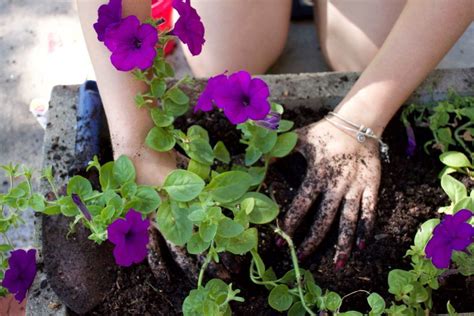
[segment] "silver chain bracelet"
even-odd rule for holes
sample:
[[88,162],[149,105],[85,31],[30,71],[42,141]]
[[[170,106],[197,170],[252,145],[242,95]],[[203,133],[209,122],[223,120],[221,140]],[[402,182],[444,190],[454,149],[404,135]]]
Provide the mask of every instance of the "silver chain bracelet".
[[[325,119],[326,120],[335,126],[346,130],[355,133],[355,138],[359,143],[363,143],[369,138],[377,140],[379,144],[380,150],[381,155],[384,161],[390,162],[389,157],[389,147],[386,143],[382,141],[382,138],[376,135],[370,127],[366,127],[363,125],[358,125],[346,119],[337,113],[333,112],[329,112]],[[337,121],[333,119],[333,117],[343,122],[342,123]]]

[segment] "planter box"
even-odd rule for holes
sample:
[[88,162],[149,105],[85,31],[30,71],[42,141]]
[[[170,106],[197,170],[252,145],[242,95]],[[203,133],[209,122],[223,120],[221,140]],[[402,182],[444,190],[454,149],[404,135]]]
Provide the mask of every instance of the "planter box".
[[[345,96],[358,77],[357,73],[320,73],[316,74],[284,75],[276,75],[262,76],[270,86],[273,100],[282,104],[289,109],[303,106],[315,109],[332,108]],[[45,134],[43,154],[43,166],[53,166],[57,178],[62,185],[71,174],[76,156],[76,112],[78,101],[78,86],[58,86],[53,89],[52,94],[49,113],[49,122]],[[27,315],[68,315],[67,308],[59,299],[50,286],[43,265],[43,257],[42,248],[44,235],[43,230],[46,224],[42,216],[38,216],[35,221],[36,231],[36,247],[39,251],[38,273],[34,283],[29,292],[27,311]],[[415,92],[407,102],[425,103],[435,100],[442,100],[446,98],[448,89],[452,88],[461,95],[474,95],[474,68],[469,69],[445,70],[436,70],[428,78]],[[199,84],[190,91],[192,105],[205,84],[205,80],[199,80]],[[45,194],[48,190],[47,186],[43,185],[42,189]],[[56,152],[59,145],[62,153]],[[66,238],[66,236],[56,236],[56,238]]]

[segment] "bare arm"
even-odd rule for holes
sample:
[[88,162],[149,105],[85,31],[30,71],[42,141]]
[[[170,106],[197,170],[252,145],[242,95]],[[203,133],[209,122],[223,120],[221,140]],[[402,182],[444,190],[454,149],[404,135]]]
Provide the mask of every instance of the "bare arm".
[[[146,147],[144,143],[147,134],[153,125],[147,109],[137,109],[134,103],[135,95],[146,88],[143,84],[134,79],[130,73],[120,72],[113,67],[110,61],[110,53],[104,45],[98,41],[93,26],[97,19],[97,11],[100,5],[107,3],[107,0],[77,0],[80,20],[92,63],[95,71],[109,126],[115,158],[121,155],[127,155],[133,160],[137,169],[137,175],[139,183],[154,185],[160,184],[168,173],[176,167],[174,155],[169,153],[157,153]],[[151,0],[123,0],[123,16],[137,15],[142,21],[151,16]]]
[[[302,150],[308,161],[308,173],[283,222],[284,228],[290,235],[294,234],[309,208],[318,195],[322,196],[319,210],[308,235],[299,248],[299,258],[305,258],[314,251],[324,238],[336,216],[340,205],[341,209],[338,244],[335,258],[336,268],[342,268],[347,260],[357,233],[358,247],[363,248],[374,227],[375,213],[381,170],[377,143],[373,141],[358,143],[353,136],[326,121],[321,121],[300,130],[300,143]],[[409,0],[379,52],[335,111],[350,121],[373,128],[377,135],[381,135],[385,127],[402,104],[455,43],[472,21],[474,14],[474,2],[470,0]]]
[[416,88],[436,66],[460,37],[474,19],[474,2],[470,0],[409,0],[386,40],[380,50],[340,105],[338,109],[340,114],[350,117],[353,121],[372,127],[379,135],[403,103]]

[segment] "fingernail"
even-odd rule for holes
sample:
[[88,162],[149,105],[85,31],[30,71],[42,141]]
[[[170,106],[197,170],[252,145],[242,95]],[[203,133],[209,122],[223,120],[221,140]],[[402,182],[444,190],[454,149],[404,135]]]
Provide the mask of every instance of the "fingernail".
[[358,247],[360,250],[364,250],[366,247],[366,243],[365,239],[360,239],[358,243]]
[[342,254],[343,255],[340,255],[336,262],[335,266],[335,270],[336,272],[339,271],[344,268],[347,262],[348,258],[346,255]]
[[279,237],[278,238],[277,236],[276,241],[275,243],[277,247],[282,248],[285,244],[285,240],[283,238]]

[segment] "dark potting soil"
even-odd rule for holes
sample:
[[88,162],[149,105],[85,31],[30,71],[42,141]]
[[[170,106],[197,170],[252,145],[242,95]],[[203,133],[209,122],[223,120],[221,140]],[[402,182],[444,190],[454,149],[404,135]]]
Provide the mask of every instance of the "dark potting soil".
[[[404,257],[412,242],[419,225],[429,218],[438,217],[437,208],[447,204],[448,200],[441,188],[437,175],[441,168],[437,152],[429,156],[418,149],[414,157],[408,158],[405,153],[406,141],[404,129],[398,118],[394,118],[384,134],[384,140],[389,144],[391,163],[384,163],[377,210],[377,218],[373,238],[367,242],[367,246],[363,251],[354,247],[352,254],[344,269],[336,271],[333,262],[334,248],[337,238],[337,221],[315,254],[302,263],[302,267],[311,270],[318,285],[344,295],[360,289],[378,292],[390,303],[395,298],[387,292],[387,276],[389,271],[396,268],[410,269],[409,259]],[[157,283],[147,263],[137,266],[119,270],[115,285],[102,304],[89,315],[173,315],[179,313],[181,300],[189,293],[181,274],[175,273],[172,281],[167,287]],[[275,198],[284,213],[297,192],[306,170],[306,163],[302,157],[295,154],[278,162],[273,165],[265,182],[266,192]],[[458,312],[472,311],[472,303],[474,299],[474,278],[467,278],[455,275],[444,279],[440,289],[433,294],[434,312],[441,313],[446,311],[446,303],[449,299]],[[262,287],[251,284],[248,278],[248,259],[240,273],[234,276],[233,285],[241,290],[246,302],[242,304],[232,304],[234,315],[279,315],[267,305],[268,291]],[[217,111],[209,114],[193,115],[177,122],[178,126],[202,125],[209,131],[211,142],[223,140],[233,155],[242,154],[243,148],[239,141],[239,133]],[[260,227],[260,251],[267,267],[272,266],[279,277],[292,268],[286,248],[280,249],[275,246],[275,237],[270,227]],[[323,113],[304,108],[286,112],[284,118],[293,119],[298,127],[312,123],[323,117]],[[362,293],[350,296],[344,300],[341,311],[354,309],[367,313],[366,295]],[[420,145],[430,136],[424,131],[416,131]],[[310,213],[318,211],[316,203]]]

